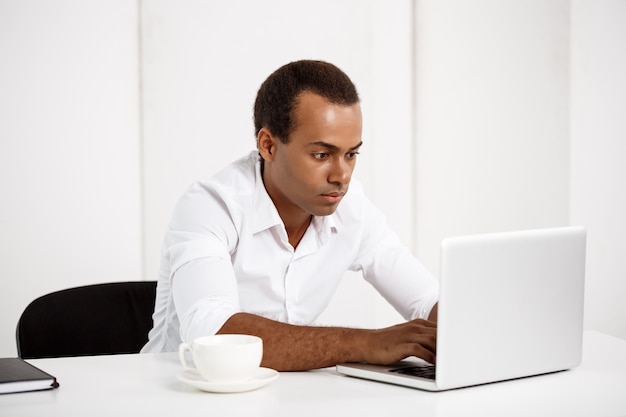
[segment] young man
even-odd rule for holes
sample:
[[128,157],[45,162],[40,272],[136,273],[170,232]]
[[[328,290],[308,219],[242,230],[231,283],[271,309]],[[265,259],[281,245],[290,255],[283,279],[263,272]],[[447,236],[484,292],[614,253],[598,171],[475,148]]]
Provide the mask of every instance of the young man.
[[[178,203],[164,243],[152,332],[143,352],[176,351],[180,342],[215,333],[239,333],[259,335],[264,341],[263,366],[282,371],[321,368],[344,362],[392,363],[408,356],[418,356],[430,362],[435,361],[438,283],[409,252],[387,226],[382,215],[365,197],[359,183],[350,181],[361,144],[362,121],[358,95],[352,82],[341,70],[329,63],[305,60],[289,63],[270,75],[258,92],[254,110],[257,150],[230,165],[211,179],[191,186]],[[314,321],[327,305],[346,270],[362,271],[363,275],[408,321],[392,327],[376,330],[312,326]]]

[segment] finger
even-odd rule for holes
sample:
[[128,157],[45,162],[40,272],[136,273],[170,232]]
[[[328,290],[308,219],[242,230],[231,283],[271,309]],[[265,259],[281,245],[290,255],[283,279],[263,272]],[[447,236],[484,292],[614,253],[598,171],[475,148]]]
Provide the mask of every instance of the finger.
[[412,334],[420,334],[433,335],[437,336],[437,328],[418,326],[416,326],[413,330]]
[[435,326],[426,326],[419,323],[418,323],[413,322],[409,324],[409,328],[407,329],[411,332],[409,333],[417,334],[421,334],[436,335],[437,333],[437,327]]
[[412,353],[408,356],[414,356],[422,359],[434,365],[436,361],[436,352],[431,350],[420,344],[414,344],[412,347]]
[[437,322],[421,319],[415,319],[411,322],[425,327],[429,327],[436,328],[437,326]]
[[436,352],[437,344],[437,340],[436,335],[421,334],[416,336],[414,344],[418,345],[434,353]]

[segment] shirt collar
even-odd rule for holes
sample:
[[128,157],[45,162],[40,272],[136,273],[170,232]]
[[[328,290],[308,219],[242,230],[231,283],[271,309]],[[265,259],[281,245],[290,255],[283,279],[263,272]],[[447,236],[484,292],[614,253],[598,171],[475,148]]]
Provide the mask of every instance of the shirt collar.
[[326,216],[314,216],[312,220],[312,225],[315,229],[319,245],[321,246],[327,243],[331,236],[333,232],[337,232],[337,222],[335,217],[336,213]]
[[254,208],[254,224],[253,233],[257,233],[264,230],[268,229],[277,225],[281,225],[282,221],[274,204],[266,190],[262,179],[260,157],[257,155],[258,160],[255,165],[255,193],[254,197],[255,201]]

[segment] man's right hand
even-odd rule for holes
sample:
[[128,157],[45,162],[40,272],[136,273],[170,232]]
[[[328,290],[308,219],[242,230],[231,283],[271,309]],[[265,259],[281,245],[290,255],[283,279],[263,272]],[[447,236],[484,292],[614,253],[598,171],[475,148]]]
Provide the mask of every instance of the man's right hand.
[[420,319],[416,319],[405,323],[377,330],[372,330],[365,340],[369,340],[368,346],[364,348],[365,361],[372,364],[389,365],[410,356],[415,356],[423,359],[430,363],[435,363],[436,355],[436,346],[437,324],[438,323]]

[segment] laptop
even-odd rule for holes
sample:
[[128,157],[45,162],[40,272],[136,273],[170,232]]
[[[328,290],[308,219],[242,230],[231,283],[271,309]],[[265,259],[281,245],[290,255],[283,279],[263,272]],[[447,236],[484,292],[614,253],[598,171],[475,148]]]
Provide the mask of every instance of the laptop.
[[566,370],[578,366],[582,357],[583,306],[586,244],[586,232],[584,227],[566,227],[446,238],[441,245],[440,298],[438,310],[437,347],[436,364],[432,365],[417,358],[409,358],[390,366],[350,363],[340,364],[335,368],[340,374],[432,391],[440,391],[508,380]]

